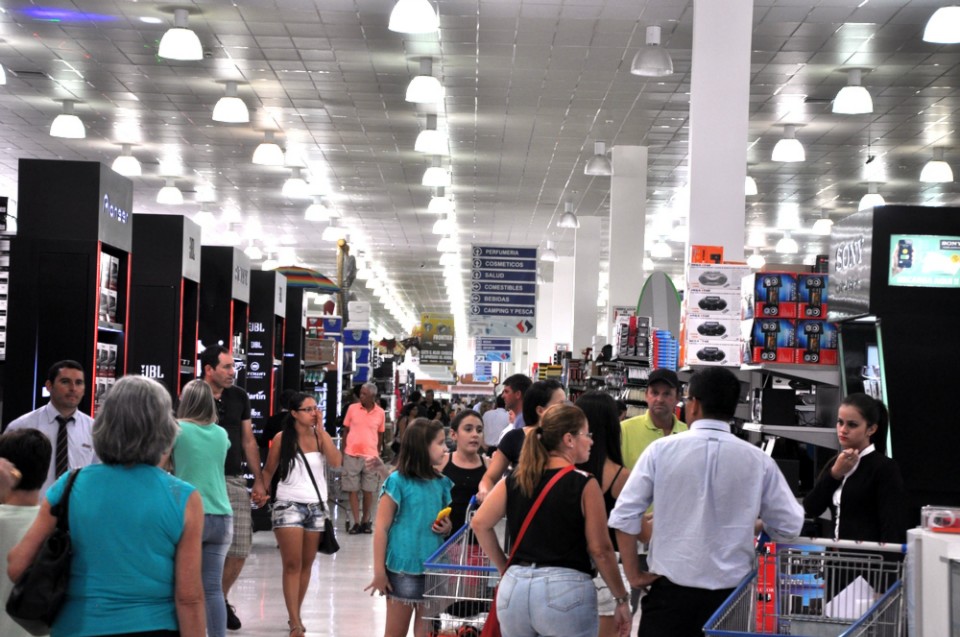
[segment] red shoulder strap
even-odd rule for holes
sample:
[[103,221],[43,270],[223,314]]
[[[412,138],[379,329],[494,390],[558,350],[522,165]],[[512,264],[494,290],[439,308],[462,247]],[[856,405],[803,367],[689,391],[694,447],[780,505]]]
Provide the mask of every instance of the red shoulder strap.
[[550,490],[561,478],[575,469],[575,466],[571,464],[562,469],[546,484],[526,516],[515,541],[507,562],[508,568],[533,518]]

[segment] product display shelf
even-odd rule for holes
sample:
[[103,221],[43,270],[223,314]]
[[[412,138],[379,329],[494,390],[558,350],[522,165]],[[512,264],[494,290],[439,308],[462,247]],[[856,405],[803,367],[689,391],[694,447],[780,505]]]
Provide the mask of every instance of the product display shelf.
[[241,387],[246,387],[246,381],[251,269],[249,260],[243,252],[231,246],[203,246],[201,250],[201,273],[199,327],[199,338],[204,348],[219,345],[226,347],[233,356],[237,373],[235,383]]
[[259,434],[270,417],[276,412],[279,395],[283,388],[282,358],[284,349],[287,283],[286,277],[274,271],[251,271],[251,277],[247,353],[247,377],[246,387],[251,403],[251,415],[255,433]]
[[814,384],[824,384],[838,387],[840,383],[840,371],[838,366],[790,364],[764,363],[755,365],[744,365],[740,367],[741,371],[769,373],[780,377],[807,382]]
[[839,447],[836,429],[831,427],[817,427],[770,425],[749,422],[742,425],[743,430],[760,434],[766,436],[775,436],[806,443],[829,449],[838,449]]

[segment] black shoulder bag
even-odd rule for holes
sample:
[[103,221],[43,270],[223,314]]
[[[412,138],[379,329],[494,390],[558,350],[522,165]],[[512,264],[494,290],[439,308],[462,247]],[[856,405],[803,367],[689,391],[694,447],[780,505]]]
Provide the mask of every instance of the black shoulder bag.
[[[336,538],[333,521],[327,511],[322,494],[321,494],[309,464],[302,450],[298,444],[297,449],[303,462],[311,481],[318,496],[321,508],[325,514],[325,519],[323,535],[318,546],[318,553],[329,555],[335,554],[340,548]],[[323,459],[319,438],[317,438],[318,451]]]
[[6,603],[6,613],[18,624],[33,635],[47,635],[66,597],[69,579],[72,553],[68,516],[70,492],[80,470],[75,468],[68,478],[61,500],[52,510],[57,519],[57,525],[41,546],[31,565],[27,568],[15,584]]

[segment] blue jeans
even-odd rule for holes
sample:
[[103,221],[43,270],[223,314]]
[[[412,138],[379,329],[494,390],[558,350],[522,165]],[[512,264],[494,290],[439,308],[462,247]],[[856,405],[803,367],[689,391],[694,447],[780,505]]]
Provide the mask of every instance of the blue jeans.
[[207,631],[208,637],[224,637],[226,630],[226,610],[222,586],[222,578],[225,558],[230,547],[233,533],[233,515],[218,515],[206,514],[204,518],[204,526],[202,540],[202,569],[201,574],[205,597]]
[[554,567],[511,566],[501,580],[497,594],[497,611],[503,637],[596,637],[598,630],[597,594],[591,578],[588,574],[568,568]]

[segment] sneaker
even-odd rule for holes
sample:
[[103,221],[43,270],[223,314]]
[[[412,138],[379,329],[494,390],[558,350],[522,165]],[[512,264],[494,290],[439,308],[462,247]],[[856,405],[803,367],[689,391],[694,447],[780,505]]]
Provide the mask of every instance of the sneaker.
[[235,608],[225,600],[226,606],[226,627],[230,630],[239,630],[241,627],[241,622],[235,613]]
[[360,532],[367,534],[373,534],[372,523],[370,522],[365,522],[360,525]]
[[348,534],[352,535],[359,534],[361,531],[361,527],[359,524],[355,524],[348,530]]

